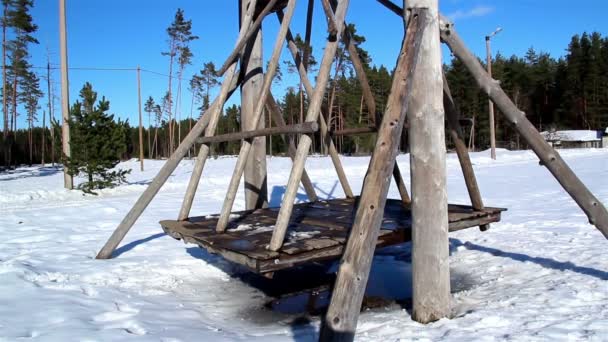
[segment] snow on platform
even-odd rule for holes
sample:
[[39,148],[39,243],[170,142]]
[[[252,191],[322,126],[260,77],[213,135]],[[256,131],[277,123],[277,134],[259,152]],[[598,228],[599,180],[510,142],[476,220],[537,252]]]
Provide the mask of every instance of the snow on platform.
[[[268,299],[263,292],[241,280],[246,270],[193,246],[178,243],[158,228],[159,221],[177,216],[194,162],[184,160],[117,250],[115,260],[94,260],[95,255],[164,162],[146,160],[146,172],[140,172],[136,160],[120,164],[133,169],[128,184],[90,196],[62,189],[63,177],[59,169],[31,167],[0,175],[0,341],[22,340],[53,341],[95,340],[100,341],[316,341],[320,319],[269,312],[264,306]],[[510,208],[486,233],[473,228],[450,234],[453,319],[422,326],[410,319],[409,314],[397,305],[364,311],[358,320],[357,341],[431,340],[436,341],[503,340],[605,340],[608,335],[608,241],[588,223],[586,217],[530,151],[509,152],[500,149],[494,162],[487,151],[471,154],[485,205]],[[409,244],[381,249],[374,259],[367,295],[401,299],[410,296],[409,280],[411,276]],[[221,158],[208,161],[191,214],[209,215],[220,211],[236,158]],[[579,149],[559,152],[603,204],[608,204],[608,149]],[[315,157],[307,159],[308,172],[321,197],[328,199],[344,197],[329,158]],[[280,203],[291,165],[287,158],[270,158],[268,182],[272,205]],[[451,203],[469,203],[456,155],[448,155],[448,194]],[[352,188],[360,189],[369,161],[368,157],[342,157]],[[409,155],[401,155],[397,160],[403,170],[409,169]],[[245,209],[242,191],[235,202],[235,210]],[[398,198],[398,190],[392,186],[388,196]],[[303,189],[297,201],[307,201]]]

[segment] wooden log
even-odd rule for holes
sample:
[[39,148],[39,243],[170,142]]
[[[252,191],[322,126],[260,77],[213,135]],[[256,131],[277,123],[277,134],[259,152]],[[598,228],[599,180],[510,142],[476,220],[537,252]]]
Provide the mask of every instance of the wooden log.
[[[344,170],[337,150],[333,141],[329,135],[329,131],[323,114],[318,116],[320,127],[320,131],[328,147],[328,151],[338,177],[340,183],[347,198],[353,198],[354,196]],[[313,96],[314,90],[309,79],[304,64],[303,66],[302,58],[299,53],[292,34],[289,30],[287,36],[288,48],[297,67],[300,79],[309,98]],[[277,17],[280,23],[282,21],[282,17],[279,11]]]
[[[280,56],[286,36],[295,8],[296,0],[289,0],[285,14],[285,19],[281,25],[275,43],[271,58],[268,64],[268,69],[265,75],[258,100],[250,123],[251,127],[256,127],[260,121],[272,83],[272,81],[276,72]],[[245,164],[252,148],[252,142],[245,140],[241,143],[241,148],[229,186],[216,228],[217,232],[221,232],[225,231],[240,182],[240,180],[245,169]],[[300,182],[298,179],[298,186]]]
[[[443,78],[443,100],[448,126],[448,131],[455,145],[457,154],[472,206],[476,210],[483,210],[484,206],[467,147],[464,141],[464,135],[459,120],[460,114],[457,110],[451,94],[447,80],[444,73]],[[480,230],[485,231],[489,229],[489,224],[480,226]]]
[[[276,4],[278,0],[269,0],[267,4],[263,10],[257,15],[256,19],[253,23],[250,28],[247,32],[242,38],[238,39],[237,43],[235,47],[229,56],[225,61],[216,74],[219,76],[223,75],[234,62],[238,60],[246,44],[250,41],[254,34],[257,34],[259,28],[264,18],[272,11]],[[249,2],[252,4],[255,6],[255,2]]]
[[[159,171],[150,184],[138,199],[134,205],[123,219],[106,243],[96,256],[97,259],[107,259],[111,258],[113,252],[145,209],[149,204],[189,150],[195,143],[196,139],[205,129],[209,125],[210,112],[218,110],[220,100],[216,99],[211,105],[208,110],[204,112],[199,121],[193,126],[191,131],[184,139],[172,155]],[[232,94],[238,85],[237,79],[234,79],[229,88],[227,99]]]
[[591,224],[601,231],[604,237],[608,238],[608,213],[602,204],[587,188],[564,161],[556,150],[551,147],[528,120],[524,112],[520,111],[501,88],[498,81],[491,78],[483,68],[477,59],[466,47],[451,24],[447,20],[443,20],[441,27],[441,38],[448,46],[454,55],[460,59],[475,79],[481,89],[486,93],[507,119],[513,125],[539,158],[565,190],[586,214]]
[[326,15],[328,23],[328,32],[331,37],[335,37],[337,33],[337,30],[334,18],[334,14],[330,4],[328,0],[322,0],[322,6]]
[[[263,54],[262,43],[263,37],[261,25],[257,31],[256,36],[246,44],[240,61],[241,65],[241,72],[245,81],[241,87],[241,101],[240,124],[242,131],[260,129],[265,127],[264,113],[262,109],[259,119],[256,119],[256,107],[262,93],[262,89],[264,80],[263,67]],[[266,136],[251,139],[253,140],[242,142],[250,145],[251,151],[246,158],[244,172],[244,185],[245,205],[246,209],[256,209],[268,206],[267,176],[266,155]],[[240,0],[243,12],[249,0]]]
[[[178,220],[185,220],[188,218],[206,161],[210,151],[210,146],[204,143],[200,148],[187,188],[178,216]],[[227,92],[226,85],[230,83],[235,79],[237,63],[235,62],[229,69],[221,88],[220,93],[217,99],[219,106],[210,112],[210,116],[209,123],[205,131],[205,136],[213,136],[217,127],[223,106],[227,97]],[[251,31],[251,23],[253,19],[253,11],[255,7],[255,2],[252,2],[248,11],[244,11],[245,14],[242,23],[239,38],[241,38]]]
[[448,224],[446,180],[446,155],[444,123],[442,64],[439,31],[438,0],[408,0],[406,4],[408,12],[418,8],[425,8],[424,14],[427,18],[415,76],[408,113],[409,127],[410,162],[412,191],[412,259],[413,303],[412,319],[422,323],[427,323],[450,316],[450,286]]
[[[270,250],[276,251],[281,248],[289,222],[293,208],[298,186],[300,182],[305,162],[311,146],[312,141],[309,136],[303,135],[300,140],[282,204],[273,233],[270,245]],[[306,117],[306,121],[315,122],[319,119],[319,115],[333,60],[337,51],[338,41],[329,39],[326,45],[320,66],[316,85],[310,101]],[[336,12],[336,18],[339,24],[337,28],[339,37],[344,28],[343,24],[349,2],[349,0],[339,0]],[[323,122],[321,122],[321,127],[323,130]]]
[[[279,109],[279,107],[271,92],[267,99],[267,109],[274,121],[277,126],[280,127],[286,126],[284,119]],[[302,184],[308,197],[308,201],[314,202],[318,200],[318,197],[311,181],[305,169],[302,177]],[[287,153],[292,160],[294,159],[296,150],[295,145],[293,139],[288,139],[283,135],[281,135],[282,141],[288,145],[288,149]]]
[[402,45],[385,113],[378,132],[378,137],[366,175],[354,221],[339,268],[327,314],[322,323],[320,341],[353,341],[361,305],[368,279],[374,252],[382,220],[390,183],[386,181],[391,177],[394,166],[412,87],[412,74],[416,66],[416,58],[421,44],[422,32],[418,27],[424,27],[426,18],[423,10],[416,13],[415,17],[408,24],[406,37]]
[[318,123],[306,122],[305,123],[281,126],[259,129],[259,130],[230,133],[206,137],[200,137],[197,139],[197,143],[202,144],[216,143],[233,141],[237,141],[245,139],[251,139],[256,137],[273,135],[294,134],[309,134],[317,132],[319,129]]
[[344,136],[357,135],[374,133],[378,131],[376,127],[356,127],[354,128],[346,128],[342,130],[332,131],[330,132],[330,136]]
[[403,16],[403,9],[399,6],[393,3],[392,1],[388,0],[376,0],[380,3],[385,7],[391,11],[399,16]]

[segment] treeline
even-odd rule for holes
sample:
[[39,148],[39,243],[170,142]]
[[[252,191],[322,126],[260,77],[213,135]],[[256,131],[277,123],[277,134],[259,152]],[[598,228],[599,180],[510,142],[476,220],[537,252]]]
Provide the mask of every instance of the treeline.
[[[547,54],[530,48],[525,55],[506,57],[498,53],[492,61],[493,77],[501,82],[502,87],[538,130],[557,129],[604,129],[608,124],[608,39],[595,32],[573,36],[564,56],[556,59]],[[199,37],[191,33],[192,20],[186,20],[182,10],[178,10],[171,25],[167,28],[168,48],[162,54],[168,57],[169,80],[167,91],[160,97],[149,96],[144,101],[145,120],[143,149],[146,158],[160,159],[169,157],[210,104],[210,94],[220,85],[214,63],[208,62],[183,86],[182,79],[185,68],[191,64],[193,55],[188,44]],[[16,44],[13,57],[8,56],[16,71],[23,65],[23,75],[9,73],[4,89],[18,89],[15,97],[7,90],[8,103],[13,105],[4,107],[5,127],[1,140],[0,160],[4,160],[6,165],[28,164],[61,160],[59,127],[55,126],[55,132],[35,126],[40,121],[35,113],[41,109],[36,103],[41,93],[34,91],[34,96],[18,95],[32,90],[27,51],[16,49],[22,45]],[[322,112],[331,130],[338,131],[347,128],[374,126],[385,108],[391,85],[392,73],[386,66],[375,66],[369,53],[361,47],[366,38],[358,34],[354,25],[349,25],[348,29],[367,74],[376,103],[376,113],[369,113],[363,97],[362,90],[345,46],[341,44],[336,55],[322,107]],[[463,117],[462,123],[471,148],[477,150],[489,148],[488,99],[462,64],[454,58],[444,69],[457,105]],[[277,71],[275,88],[283,89],[282,94],[274,92],[285,122],[289,124],[301,123],[306,116],[309,98],[302,83],[288,84],[283,77],[284,73],[294,75],[291,79],[299,79],[296,66],[289,59],[284,61]],[[374,148],[375,134],[354,136],[334,136],[334,143],[341,154],[367,154]],[[527,147],[498,111],[496,117],[497,146],[514,149]],[[234,105],[225,107],[218,124],[216,134],[232,133],[240,130],[240,107]],[[138,127],[123,123],[127,130],[127,138],[120,150],[122,160],[139,156]],[[295,40],[310,78],[313,82],[317,64],[312,51],[299,35]],[[219,143],[212,147],[211,155],[236,155],[240,147],[240,142]],[[270,155],[285,154],[287,145],[279,136],[267,138],[267,150]],[[14,26],[15,33],[36,31],[29,16],[25,22],[5,18],[6,27]],[[17,112],[15,102],[21,101],[28,116],[28,129],[15,129]],[[321,136],[317,133],[313,138],[312,152],[324,154],[327,150]],[[15,8],[27,12],[32,4],[28,1],[8,1],[9,6],[25,5]],[[34,42],[32,36],[16,34],[14,38]],[[407,152],[407,135],[403,134],[401,149]],[[277,125],[266,115],[266,126]],[[195,156],[199,149],[193,148],[189,153],[190,157]],[[189,103],[189,108],[181,108],[180,103]]]

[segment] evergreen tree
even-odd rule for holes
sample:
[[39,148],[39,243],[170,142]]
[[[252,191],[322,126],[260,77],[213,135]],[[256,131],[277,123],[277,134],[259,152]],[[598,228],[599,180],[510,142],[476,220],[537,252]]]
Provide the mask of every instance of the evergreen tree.
[[80,97],[82,102],[78,101],[74,104],[71,110],[70,121],[71,137],[70,141],[71,157],[66,160],[69,173],[74,176],[82,174],[86,177],[86,181],[77,187],[87,193],[96,194],[94,190],[110,187],[125,181],[125,177],[131,170],[113,169],[119,162],[123,154],[127,151],[128,123],[120,120],[115,121],[114,116],[106,113],[110,109],[109,102],[104,97],[96,103],[97,99],[97,94],[93,89],[91,84],[87,82],[80,91]]

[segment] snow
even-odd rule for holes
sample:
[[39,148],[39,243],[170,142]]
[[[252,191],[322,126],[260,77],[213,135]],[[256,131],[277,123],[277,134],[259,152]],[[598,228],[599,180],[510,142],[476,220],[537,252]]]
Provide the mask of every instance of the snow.
[[597,141],[601,140],[601,136],[599,131],[593,130],[563,130],[554,132],[544,131],[540,133],[548,141],[565,141],[576,142]]
[[[62,189],[63,176],[60,169],[33,167],[0,174],[0,337],[0,342],[27,339],[46,341],[234,341],[315,341],[320,318],[277,313],[264,308],[267,298],[261,291],[241,281],[243,270],[194,246],[186,245],[163,234],[157,221],[177,217],[194,161],[183,161],[123,242],[114,260],[94,260],[96,253],[164,162],[146,160],[146,171],[141,173],[135,160],[119,165],[133,169],[126,184],[93,196]],[[471,154],[486,205],[508,208],[501,221],[486,232],[470,229],[450,234],[453,317],[424,326],[412,321],[408,313],[398,305],[366,310],[360,316],[356,339],[361,341],[396,340],[606,340],[608,336],[608,241],[588,222],[584,214],[530,151],[511,152],[499,149],[497,161],[491,160],[488,151]],[[380,250],[375,259],[367,295],[404,299],[410,294],[409,244]],[[601,149],[560,150],[566,161],[604,204],[608,204],[608,150]],[[211,215],[220,211],[235,158],[209,159],[193,207],[193,215]],[[344,196],[327,157],[310,157],[306,163],[309,174],[323,199]],[[269,158],[269,190],[272,204],[279,205],[289,174],[289,159]],[[451,203],[468,203],[468,197],[455,154],[448,155],[448,191]],[[342,157],[353,189],[360,189],[369,157]],[[400,155],[397,163],[407,171],[410,156]],[[242,191],[235,202],[235,210],[245,209]],[[398,190],[392,186],[390,196],[398,199]],[[302,188],[297,200],[307,200]]]

